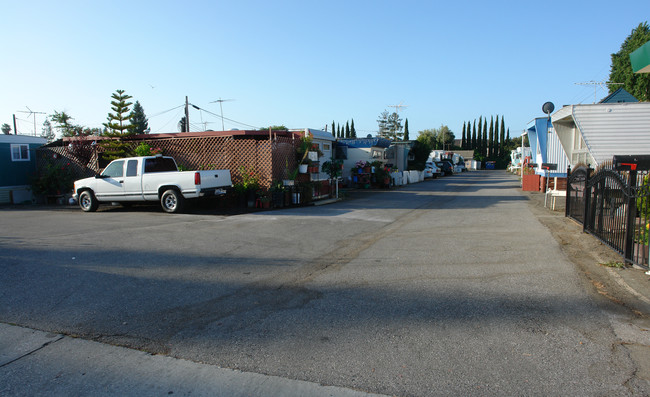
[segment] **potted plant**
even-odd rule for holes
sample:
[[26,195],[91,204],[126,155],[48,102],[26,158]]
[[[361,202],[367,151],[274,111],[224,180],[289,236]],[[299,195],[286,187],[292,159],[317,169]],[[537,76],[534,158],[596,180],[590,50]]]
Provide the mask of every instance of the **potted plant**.
[[270,189],[271,195],[271,201],[274,207],[279,208],[283,207],[285,204],[285,193],[286,189],[282,182],[277,181],[272,184]]
[[298,159],[299,167],[299,173],[307,173],[310,162],[308,156],[309,156],[309,152],[312,147],[312,138],[310,135],[306,135],[301,137],[299,145],[296,150]]
[[234,189],[241,201],[240,202],[251,208],[255,206],[255,193],[259,188],[259,177],[255,171],[242,166],[239,168],[242,181],[237,183],[233,184]]
[[265,189],[259,189],[257,192],[257,198],[259,199],[262,208],[266,209],[270,208],[271,198],[271,192]]

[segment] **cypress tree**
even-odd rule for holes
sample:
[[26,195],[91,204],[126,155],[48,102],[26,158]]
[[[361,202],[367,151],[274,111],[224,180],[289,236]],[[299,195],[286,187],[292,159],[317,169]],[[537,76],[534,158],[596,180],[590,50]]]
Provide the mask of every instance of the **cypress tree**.
[[505,130],[504,117],[503,114],[501,118],[500,135],[500,154],[503,158],[506,155],[505,150],[506,141],[505,140]]
[[491,116],[491,121],[489,129],[488,151],[488,158],[492,158],[494,154],[493,146],[494,148],[494,123],[493,116]]
[[348,120],[347,122],[346,120],[345,133],[346,138],[350,138],[351,137],[350,132],[350,128]]
[[479,119],[478,125],[477,140],[477,144],[476,149],[480,150],[479,151],[479,154],[483,155],[483,144],[482,125],[482,116],[480,116]]
[[341,128],[339,123],[337,126],[338,127],[337,130],[337,136],[341,137],[342,139],[343,137],[341,133]]
[[404,141],[406,141],[410,140],[409,133],[408,123],[408,119],[406,117],[404,127]]
[[350,133],[351,138],[355,138],[357,137],[356,130],[354,124],[354,120],[352,119],[351,118]]
[[488,138],[487,133],[488,133],[487,128],[487,119],[486,117],[483,121],[483,125],[482,148],[482,154],[487,157]]
[[476,119],[474,119],[472,131],[472,140],[470,149],[473,150],[475,149],[477,144],[476,129]]
[[464,121],[463,123],[462,131],[461,148],[464,149],[465,149],[466,143],[466,125]]
[[332,126],[331,132],[334,136],[338,138],[338,135],[335,129],[335,123],[333,120],[332,123],[331,128]]

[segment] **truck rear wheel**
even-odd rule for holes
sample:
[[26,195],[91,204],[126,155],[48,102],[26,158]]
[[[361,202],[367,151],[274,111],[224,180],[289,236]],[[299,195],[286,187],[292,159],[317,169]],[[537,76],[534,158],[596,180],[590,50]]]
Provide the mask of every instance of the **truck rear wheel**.
[[177,190],[173,189],[169,189],[164,191],[162,195],[160,200],[162,208],[165,212],[172,213],[177,213],[182,211],[184,207],[184,197]]
[[92,191],[88,190],[83,190],[79,195],[79,204],[81,209],[86,212],[95,212],[98,208],[99,204],[97,200]]

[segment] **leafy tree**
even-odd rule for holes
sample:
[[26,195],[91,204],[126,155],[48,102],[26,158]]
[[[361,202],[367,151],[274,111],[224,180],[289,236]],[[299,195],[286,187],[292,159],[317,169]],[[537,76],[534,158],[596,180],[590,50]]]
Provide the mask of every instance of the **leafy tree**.
[[107,119],[107,123],[103,123],[107,130],[106,136],[117,137],[133,134],[134,127],[131,123],[131,118],[129,106],[133,104],[127,101],[132,98],[131,96],[124,94],[124,90],[116,90],[116,92],[112,94],[111,108],[114,113],[108,113]]
[[354,125],[354,121],[352,118],[351,121],[350,132],[351,138],[357,138],[356,130]]
[[429,152],[432,150],[436,149],[437,142],[436,133],[434,129],[428,129],[417,132],[419,134],[415,141],[420,142],[430,148]]
[[419,139],[415,141],[411,149],[411,153],[414,157],[414,160],[408,162],[408,170],[424,170],[426,162],[430,155],[432,148],[428,144],[423,141],[419,140],[420,137],[417,138]]
[[[612,62],[609,81],[613,83],[623,83],[625,89],[641,101],[650,101],[650,74],[635,74],[632,69],[631,62],[628,55],[650,40],[650,28],[647,21],[639,24],[623,42],[619,51],[611,55]],[[619,85],[611,84],[608,87],[610,93],[621,87]]]
[[406,141],[410,140],[409,134],[408,123],[408,119],[405,119],[404,130],[404,138],[403,136],[404,141]]
[[148,120],[144,112],[144,110],[139,101],[136,101],[130,114],[129,117],[133,126],[133,134],[147,134],[149,131]]
[[11,128],[7,123],[5,123],[1,125],[1,130],[3,134],[8,135],[10,134],[12,129]]
[[43,123],[41,137],[47,139],[47,143],[53,142],[56,137],[51,124],[47,117]]

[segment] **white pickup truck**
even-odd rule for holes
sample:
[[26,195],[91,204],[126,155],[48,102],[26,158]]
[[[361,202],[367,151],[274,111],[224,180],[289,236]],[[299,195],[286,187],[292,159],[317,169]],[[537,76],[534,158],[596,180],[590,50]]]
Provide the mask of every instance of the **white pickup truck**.
[[169,213],[182,212],[186,200],[195,198],[225,194],[227,188],[232,186],[230,170],[179,171],[173,157],[153,156],[125,158],[112,161],[99,175],[75,181],[74,186],[74,197],[79,203],[82,210],[87,212],[96,211],[100,203],[107,202],[117,202],[122,203],[156,201],[160,201],[163,210]]

